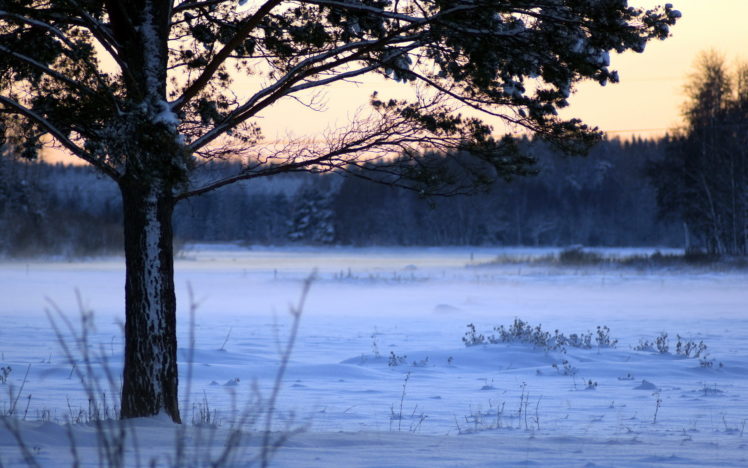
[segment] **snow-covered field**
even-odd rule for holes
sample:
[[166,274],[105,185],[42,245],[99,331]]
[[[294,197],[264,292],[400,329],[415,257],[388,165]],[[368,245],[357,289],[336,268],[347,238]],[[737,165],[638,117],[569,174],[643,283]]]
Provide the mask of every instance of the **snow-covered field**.
[[[126,422],[126,466],[146,465],[155,456],[164,467],[176,463],[175,438],[181,433],[191,460],[218,458],[241,412],[250,408],[253,395],[269,396],[290,324],[289,304],[297,302],[303,280],[317,267],[318,272],[303,313],[300,330],[273,416],[274,437],[294,431],[273,458],[271,467],[576,466],[748,466],[748,273],[733,272],[577,268],[517,263],[479,265],[500,256],[538,257],[553,251],[541,249],[442,248],[436,249],[261,248],[243,249],[232,245],[188,246],[176,261],[184,431],[160,417]],[[56,339],[45,310],[60,308],[78,325],[77,289],[85,308],[94,311],[95,327],[88,339],[95,357],[93,369],[103,387],[95,396],[110,409],[117,405],[100,367],[102,356],[115,377],[121,372],[124,262],[116,258],[83,262],[39,261],[0,263],[0,367],[11,366],[6,380],[0,372],[0,412],[16,411],[18,432],[39,466],[69,466],[75,458],[85,466],[100,466],[95,423],[66,426],[66,419],[91,416],[88,399]],[[590,350],[566,346],[566,352],[518,343],[465,346],[462,341],[469,323],[487,337],[496,325],[510,326],[516,318],[565,334],[593,332]],[[240,467],[259,454],[265,407],[256,425],[247,427],[234,455]],[[26,466],[16,438],[0,424],[0,466]],[[633,349],[644,339],[654,343],[663,331],[668,333],[669,353]],[[696,359],[677,354],[678,334],[682,344],[703,342],[708,348]],[[615,348],[597,346],[596,326],[608,326]],[[190,350],[190,288],[195,299],[194,349]],[[626,255],[632,251],[608,250],[605,255]],[[69,450],[71,433],[77,454]]]

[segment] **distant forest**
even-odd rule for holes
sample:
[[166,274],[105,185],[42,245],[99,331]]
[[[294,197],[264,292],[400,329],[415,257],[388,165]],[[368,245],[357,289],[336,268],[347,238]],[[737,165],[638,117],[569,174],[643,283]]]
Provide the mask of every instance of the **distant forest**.
[[[375,245],[430,246],[465,245],[528,246],[684,246],[684,229],[680,222],[670,221],[666,213],[658,212],[657,191],[647,173],[664,159],[668,140],[636,140],[631,141],[609,140],[597,144],[587,157],[564,156],[543,143],[524,141],[524,149],[537,160],[538,175],[497,182],[477,194],[425,199],[412,191],[380,185],[354,177],[331,174],[287,174],[233,185],[178,205],[175,215],[176,237],[183,242],[239,241],[248,244],[277,245],[299,244],[371,246]],[[89,167],[56,165],[0,158],[0,255],[17,256],[38,254],[91,255],[121,251],[121,203],[118,188],[109,180],[99,176]],[[211,173],[229,172],[231,162],[212,164]]]

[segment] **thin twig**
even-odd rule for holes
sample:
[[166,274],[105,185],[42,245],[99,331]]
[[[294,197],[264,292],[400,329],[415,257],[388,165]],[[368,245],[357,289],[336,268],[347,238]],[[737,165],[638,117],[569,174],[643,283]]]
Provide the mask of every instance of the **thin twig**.
[[[270,437],[275,409],[275,405],[282,385],[282,381],[297,337],[301,317],[311,285],[316,277],[316,270],[311,275],[306,278],[303,284],[301,293],[298,304],[295,307],[291,305],[289,311],[293,320],[286,346],[281,356],[279,367],[276,374],[272,390],[269,398],[267,402],[267,409],[261,449],[261,468],[267,468],[272,454],[271,448]],[[278,448],[275,443],[273,448]]]

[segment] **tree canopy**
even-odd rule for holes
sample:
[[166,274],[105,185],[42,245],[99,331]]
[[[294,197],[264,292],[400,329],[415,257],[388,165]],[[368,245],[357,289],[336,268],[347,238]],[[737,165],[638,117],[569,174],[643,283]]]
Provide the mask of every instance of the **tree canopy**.
[[[557,108],[564,107],[576,81],[591,78],[603,84],[619,80],[609,65],[609,51],[643,50],[649,38],[664,38],[680,13],[668,6],[643,12],[620,0],[470,0],[428,1],[339,0],[240,2],[234,0],[172,1],[7,0],[0,3],[0,99],[3,125],[14,128],[29,157],[43,144],[43,135],[117,179],[144,148],[152,147],[179,180],[202,159],[243,155],[247,164],[237,177],[252,177],[283,169],[344,167],[356,160],[429,148],[462,147],[486,150],[484,158],[503,174],[518,170],[516,159],[489,156],[503,141],[493,139],[489,125],[453,112],[459,107],[477,109],[581,151],[596,133],[578,121],[557,118]],[[421,87],[422,93],[411,101],[372,97],[375,114],[331,134],[318,145],[301,142],[282,148],[263,146],[257,115],[281,99],[373,72]],[[209,183],[183,186],[181,197],[213,187]],[[236,79],[251,76],[251,89],[237,89]]]

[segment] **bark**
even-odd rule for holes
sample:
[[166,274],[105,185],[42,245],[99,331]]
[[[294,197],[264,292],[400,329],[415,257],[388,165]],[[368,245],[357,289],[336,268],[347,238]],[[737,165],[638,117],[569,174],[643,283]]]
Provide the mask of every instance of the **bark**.
[[125,352],[121,406],[121,418],[144,417],[166,412],[175,422],[179,422],[176,323],[176,301],[174,292],[173,265],[172,215],[174,204],[170,185],[151,179],[146,182],[129,179],[120,181],[123,202],[126,266],[126,301]]

